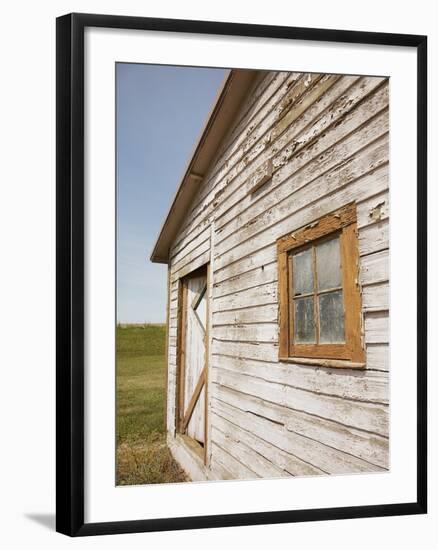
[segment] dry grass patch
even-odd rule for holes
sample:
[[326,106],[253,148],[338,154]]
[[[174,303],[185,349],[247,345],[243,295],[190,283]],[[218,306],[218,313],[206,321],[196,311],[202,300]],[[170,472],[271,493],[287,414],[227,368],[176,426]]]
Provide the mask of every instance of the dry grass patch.
[[154,434],[149,437],[147,441],[134,443],[128,442],[119,444],[117,451],[117,485],[132,485],[162,483],[174,483],[188,481],[184,472],[174,460],[166,444],[165,436],[162,434]]
[[185,475],[173,458],[166,444],[165,422],[164,418],[165,406],[165,329],[164,325],[145,325],[141,326],[117,327],[117,375],[116,379],[117,401],[117,454],[116,458],[117,474],[116,484],[121,485],[129,485],[159,483],[171,483],[187,481]]

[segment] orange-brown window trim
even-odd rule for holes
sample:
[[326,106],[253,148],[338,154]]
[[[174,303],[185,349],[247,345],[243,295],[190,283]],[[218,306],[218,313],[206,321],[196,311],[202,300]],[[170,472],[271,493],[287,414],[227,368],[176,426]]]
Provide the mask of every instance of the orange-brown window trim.
[[[362,334],[362,312],[361,295],[359,285],[359,258],[357,232],[357,216],[355,203],[351,203],[282,238],[277,241],[278,262],[279,300],[279,360],[308,359],[314,362],[318,360],[332,362],[333,366],[349,366],[349,362],[359,367],[364,365],[365,357]],[[334,234],[339,234],[342,269],[342,285],[344,309],[344,319],[345,343],[294,343],[293,319],[291,290],[292,278],[291,255]]]

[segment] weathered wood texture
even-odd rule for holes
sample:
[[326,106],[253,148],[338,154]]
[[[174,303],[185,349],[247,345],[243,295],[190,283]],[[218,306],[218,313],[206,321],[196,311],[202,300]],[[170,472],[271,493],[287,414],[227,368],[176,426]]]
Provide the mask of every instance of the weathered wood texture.
[[184,393],[182,403],[182,408],[184,415],[181,430],[200,443],[205,443],[205,388],[206,346],[205,342],[207,327],[207,297],[205,293],[206,274],[191,277],[186,281],[187,291],[185,305],[185,341],[184,346],[185,352],[183,360]]
[[[389,151],[388,82],[385,78],[291,73],[266,73],[257,79],[211,165],[170,251],[170,290],[168,346],[168,428],[170,440],[175,429],[175,394],[177,350],[178,278],[211,261],[211,331],[209,345],[209,467],[197,467],[193,478],[213,479],[272,477],[382,471],[388,468],[389,380],[389,214],[388,171]],[[292,364],[279,362],[278,267],[276,240],[351,202],[356,202],[364,340],[366,348],[366,368],[362,371]],[[264,184],[254,189],[269,163],[270,172]],[[182,457],[181,442],[174,444]]]

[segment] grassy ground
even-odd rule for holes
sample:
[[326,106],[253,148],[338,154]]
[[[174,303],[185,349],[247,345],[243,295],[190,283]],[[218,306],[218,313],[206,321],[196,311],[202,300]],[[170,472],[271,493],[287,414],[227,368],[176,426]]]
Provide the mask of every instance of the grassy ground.
[[172,457],[167,447],[164,422],[165,392],[165,325],[129,325],[125,327],[117,327],[117,378],[116,382],[117,398],[117,485],[127,485],[186,481],[184,474]]

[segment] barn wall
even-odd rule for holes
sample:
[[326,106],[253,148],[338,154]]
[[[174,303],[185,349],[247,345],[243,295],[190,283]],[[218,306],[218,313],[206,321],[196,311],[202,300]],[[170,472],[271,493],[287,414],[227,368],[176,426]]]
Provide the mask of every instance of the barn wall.
[[[266,73],[260,75],[241,108],[235,124],[224,141],[174,242],[170,257],[169,368],[168,428],[173,434],[175,422],[175,402],[178,278],[212,258],[212,315],[209,380],[210,400],[210,467],[233,477],[248,477],[379,471],[388,468],[388,369],[389,305],[388,142],[388,79],[378,78],[292,73]],[[367,365],[364,371],[303,366],[278,362],[278,319],[276,239],[352,201],[357,203],[362,294]],[[274,173],[271,181],[254,194],[248,193],[267,159],[272,159]]]

